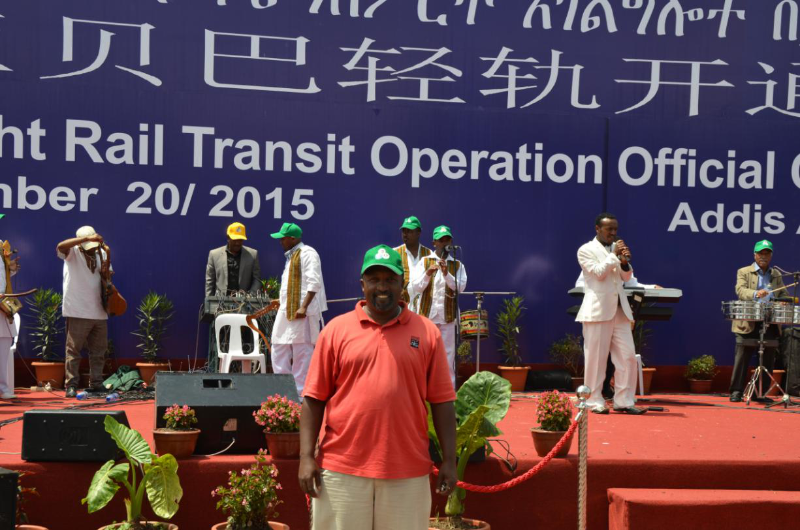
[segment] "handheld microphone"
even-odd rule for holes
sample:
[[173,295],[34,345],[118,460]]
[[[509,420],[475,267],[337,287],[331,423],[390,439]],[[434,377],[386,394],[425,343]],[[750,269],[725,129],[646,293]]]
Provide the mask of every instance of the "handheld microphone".
[[[616,242],[617,238],[615,236],[615,239],[611,246],[611,253],[614,253],[616,248]],[[629,262],[629,265],[632,261],[630,258],[630,257],[626,258],[625,258],[628,264]]]

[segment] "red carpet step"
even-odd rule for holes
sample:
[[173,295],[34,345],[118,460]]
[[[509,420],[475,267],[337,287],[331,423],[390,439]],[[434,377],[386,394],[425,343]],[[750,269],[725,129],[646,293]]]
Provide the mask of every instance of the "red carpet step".
[[609,530],[673,530],[679,528],[711,530],[727,530],[734,528],[756,527],[760,530],[784,530],[788,528],[796,528],[800,519],[800,491],[736,490],[694,489],[676,489],[612,488],[608,490],[609,510]]

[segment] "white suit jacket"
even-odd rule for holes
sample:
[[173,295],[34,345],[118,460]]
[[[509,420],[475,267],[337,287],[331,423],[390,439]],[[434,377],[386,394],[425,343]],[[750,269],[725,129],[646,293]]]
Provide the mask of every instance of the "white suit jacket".
[[624,282],[629,280],[633,274],[632,266],[628,271],[623,271],[619,258],[612,252],[610,252],[595,238],[579,248],[578,253],[578,261],[581,267],[585,281],[584,296],[582,304],[576,318],[576,322],[600,322],[612,320],[615,316],[617,306],[620,305],[625,315],[630,320],[634,320],[624,289]]

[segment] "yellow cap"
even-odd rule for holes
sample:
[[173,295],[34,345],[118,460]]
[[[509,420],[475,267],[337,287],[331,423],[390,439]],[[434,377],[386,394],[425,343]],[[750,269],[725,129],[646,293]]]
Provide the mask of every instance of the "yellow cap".
[[241,223],[236,222],[228,226],[227,232],[227,236],[232,240],[247,240],[245,229],[245,226]]

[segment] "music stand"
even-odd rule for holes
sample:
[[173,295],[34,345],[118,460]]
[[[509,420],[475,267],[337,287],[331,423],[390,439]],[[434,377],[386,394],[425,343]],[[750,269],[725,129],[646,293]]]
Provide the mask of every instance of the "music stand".
[[[792,338],[789,355],[786,364],[786,375],[787,387],[785,390],[776,382],[775,384],[779,390],[783,391],[783,395],[781,399],[773,403],[767,404],[766,409],[783,404],[785,409],[789,406],[800,406],[800,402],[792,400],[788,392],[788,383],[792,359],[795,354],[795,341],[793,336]],[[798,283],[800,283],[800,271],[790,273],[781,269],[780,267],[774,266],[775,269],[784,276],[792,276],[793,280],[793,308],[797,310],[797,295]],[[795,311],[793,311],[793,316],[791,330],[794,331],[796,322],[794,316]]]
[[[504,296],[513,295],[517,292],[495,292],[473,291],[471,292],[463,292],[459,294],[474,295],[477,302],[477,316],[480,321],[481,316],[482,304],[484,296],[502,295]],[[477,343],[476,354],[476,373],[480,371],[480,345],[482,338],[482,336],[479,331],[476,338]],[[488,323],[488,314],[487,316],[487,325]]]

